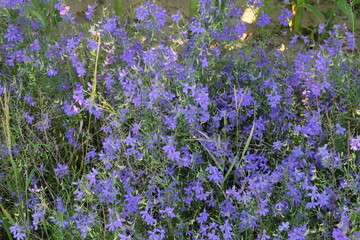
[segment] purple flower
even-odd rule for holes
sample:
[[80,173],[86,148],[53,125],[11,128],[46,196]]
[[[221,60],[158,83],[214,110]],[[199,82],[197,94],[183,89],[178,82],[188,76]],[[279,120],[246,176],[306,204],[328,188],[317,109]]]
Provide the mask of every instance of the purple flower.
[[42,120],[36,123],[35,127],[39,130],[39,131],[44,132],[50,128],[50,120],[47,114],[42,114]]
[[33,51],[37,51],[41,50],[41,45],[40,47],[39,40],[37,39],[35,39],[33,43],[30,44],[30,50]]
[[144,211],[140,211],[140,213],[143,219],[146,223],[148,225],[152,225],[158,222],[157,221],[157,220],[153,218],[151,214],[147,212],[149,211],[146,210]]
[[127,221],[123,218],[120,218],[119,213],[116,212],[115,215],[117,216],[114,218],[110,217],[109,220],[109,224],[105,225],[105,228],[112,232],[115,231],[116,228],[118,228],[122,227],[124,222],[125,222]]
[[87,46],[89,49],[93,51],[93,50],[97,50],[98,44],[95,40],[91,39],[88,39],[88,43]]
[[222,182],[223,178],[223,175],[222,174],[217,167],[213,166],[210,165],[209,167],[204,170],[210,173],[207,177],[215,183],[217,184]]
[[14,41],[15,42],[19,42],[23,40],[22,33],[18,26],[13,24],[9,24],[7,30],[7,34],[4,35],[4,39],[5,38],[10,42]]
[[276,108],[280,103],[280,99],[281,101],[282,96],[278,94],[274,91],[270,94],[266,94],[267,97],[269,101],[270,106],[274,108]]
[[259,240],[263,240],[270,239],[270,236],[266,234],[266,229],[264,229],[262,233],[257,235],[257,239]]
[[318,27],[318,34],[321,34],[325,28],[325,23],[321,23],[323,24],[319,24]]
[[141,21],[146,19],[149,16],[150,12],[149,14],[149,9],[144,6],[143,6],[136,8],[136,18]]
[[351,150],[355,150],[356,151],[360,150],[360,136],[356,138],[351,138],[350,141]]
[[190,26],[189,28],[191,32],[192,31],[195,34],[200,34],[206,31],[204,27],[203,29],[201,22],[195,21],[197,22],[193,22]]
[[56,76],[58,72],[54,67],[51,67],[49,65],[46,74],[47,72],[47,76],[51,77],[52,76]]
[[279,17],[278,15],[278,20],[279,20],[281,25],[286,26],[288,26],[289,22],[288,19],[292,17],[292,11],[288,9],[284,9],[281,11],[281,15]]
[[32,214],[33,220],[33,226],[34,230],[38,230],[38,225],[40,221],[40,220],[45,218],[45,210],[41,207],[40,203],[39,205],[36,205],[34,213]]
[[179,22],[181,19],[181,13],[179,9],[176,13],[171,15],[171,16],[173,20],[173,22]]
[[177,216],[173,213],[174,208],[166,207],[165,210],[160,210],[160,213],[165,214],[166,214],[168,217],[173,218]]
[[260,17],[259,17],[257,22],[256,23],[258,26],[263,27],[269,23],[270,23],[271,17],[269,16],[265,13],[264,12],[263,10]]
[[196,218],[197,222],[200,224],[202,224],[207,221],[209,216],[211,215],[207,213],[205,207],[203,211],[203,212],[198,215],[200,216]]
[[65,175],[68,175],[69,174],[68,170],[68,166],[67,165],[63,165],[59,163],[58,162],[58,167],[56,168],[54,168],[55,174],[56,172],[57,177],[61,178]]
[[81,109],[72,104],[70,105],[66,100],[63,102],[63,106],[61,106],[61,108],[64,112],[66,115],[71,116],[76,114],[79,113],[80,110]]
[[26,112],[23,117],[26,119],[28,124],[32,124],[34,119],[35,118],[28,113],[30,112]]
[[163,228],[159,227],[160,228],[156,228],[152,231],[148,231],[149,235],[148,240],[163,240],[165,238],[165,234],[166,232]]
[[337,123],[335,126],[335,134],[340,135],[344,134],[346,130],[346,128],[341,127],[341,125]]
[[36,103],[33,99],[29,94],[27,94],[24,96],[24,100],[28,102],[30,106],[35,106],[36,104]]
[[342,230],[338,228],[334,228],[332,232],[332,236],[334,240],[350,240],[350,238],[346,236],[347,235],[343,232],[342,231]]
[[220,228],[223,233],[223,236],[225,240],[232,239],[235,235],[232,231],[232,227],[230,223],[229,224],[229,220],[225,220],[225,221],[224,225],[221,225]]
[[88,5],[88,8],[86,12],[85,11],[85,16],[87,20],[91,21],[93,16],[94,11],[96,7],[95,3],[94,5]]
[[14,225],[10,227],[10,231],[15,239],[17,240],[21,240],[26,238],[26,234],[24,233],[26,229],[25,226],[20,226],[18,222],[17,223],[16,221]]
[[281,141],[277,141],[272,143],[274,144],[272,145],[275,150],[279,150],[280,152],[281,148],[281,147],[283,143]]
[[290,226],[289,222],[281,222],[283,223],[279,226],[278,230],[279,228],[279,232],[280,231],[288,230]]
[[306,227],[306,225],[302,226],[304,227],[299,227],[297,228],[293,227],[288,233],[288,240],[306,240],[306,236],[308,233]]

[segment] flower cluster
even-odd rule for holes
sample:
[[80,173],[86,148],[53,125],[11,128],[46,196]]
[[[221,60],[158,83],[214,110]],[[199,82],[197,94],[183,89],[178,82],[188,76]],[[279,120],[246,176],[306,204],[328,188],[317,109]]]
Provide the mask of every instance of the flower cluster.
[[[135,10],[136,21],[121,22],[118,16],[99,18],[93,5],[85,13],[87,32],[52,34],[62,30],[61,24],[76,24],[71,8],[62,1],[38,1],[50,10],[39,19],[40,13],[34,14],[36,1],[0,1],[0,20],[8,23],[0,32],[0,99],[0,126],[5,130],[0,132],[0,204],[2,211],[0,222],[9,236],[15,239],[49,239],[56,235],[67,239],[281,239],[359,239],[360,146],[359,107],[360,102],[359,56],[347,50],[356,48],[356,37],[344,26],[336,25],[328,31],[328,37],[315,48],[292,52],[294,57],[261,43],[252,44],[238,40],[247,31],[246,24],[239,19],[242,9],[232,1],[200,1],[199,14],[186,24],[180,11],[169,11],[153,3],[145,2]],[[261,28],[273,20],[263,11],[256,24]],[[284,26],[291,13],[284,9],[278,19]],[[308,42],[308,37],[295,35],[290,45],[298,41]],[[250,0],[249,5],[263,7],[263,0]],[[62,20],[50,17],[52,12]]]

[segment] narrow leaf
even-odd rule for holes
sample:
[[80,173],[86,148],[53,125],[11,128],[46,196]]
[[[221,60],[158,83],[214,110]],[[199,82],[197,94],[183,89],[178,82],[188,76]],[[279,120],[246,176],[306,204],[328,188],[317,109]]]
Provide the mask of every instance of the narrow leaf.
[[252,127],[251,131],[248,137],[247,141],[243,150],[240,158],[238,159],[239,151],[237,154],[234,159],[234,160],[228,170],[223,180],[223,182],[224,184],[227,178],[228,178],[234,166],[237,159],[239,160],[237,166],[239,166],[243,158],[249,147],[251,140],[252,139],[255,128],[255,122]]
[[48,26],[47,25],[47,22],[46,22],[41,14],[36,11],[35,11],[32,9],[29,10],[32,15],[37,18],[41,21],[44,27]]
[[354,5],[360,4],[360,0],[355,0],[352,2],[352,6],[356,6]]
[[303,7],[310,11],[311,12],[316,16],[317,16],[318,21],[321,22],[322,13],[321,15],[321,13],[317,8],[310,4],[302,4],[300,5],[299,6],[299,7]]
[[354,16],[351,5],[350,5],[344,0],[337,0],[336,3],[339,8],[348,18],[350,22],[353,29],[354,31],[356,28],[356,24]]

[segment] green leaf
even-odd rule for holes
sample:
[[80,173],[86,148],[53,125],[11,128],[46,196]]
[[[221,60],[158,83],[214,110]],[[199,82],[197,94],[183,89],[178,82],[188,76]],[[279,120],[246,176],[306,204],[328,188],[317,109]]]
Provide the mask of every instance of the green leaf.
[[32,9],[29,10],[32,15],[37,18],[41,21],[44,27],[48,26],[47,25],[46,22],[41,14],[36,11]]
[[321,15],[321,13],[317,8],[310,4],[302,4],[300,5],[299,6],[299,7],[303,7],[310,11],[311,12],[316,16],[317,16],[319,22],[321,22],[322,13]]
[[247,140],[244,148],[241,154],[241,156],[238,160],[239,155],[240,151],[237,153],[232,163],[224,177],[223,181],[223,185],[229,176],[232,170],[235,165],[236,160],[238,159],[237,167],[241,164],[241,162],[245,155],[249,147],[250,143],[252,139],[255,128],[255,122],[254,122]]
[[354,15],[352,9],[351,5],[350,5],[344,0],[337,0],[336,3],[339,8],[348,18],[352,26],[352,28],[353,32],[356,28],[356,23]]
[[123,5],[123,1],[121,0],[114,0],[114,4],[115,14],[120,17],[122,17]]
[[15,221],[11,216],[7,210],[1,205],[0,204],[0,208],[3,214],[7,219],[9,223],[13,225],[15,222]]
[[360,0],[355,0],[353,1],[352,2],[352,6],[354,6],[358,4],[360,4]]
[[190,18],[196,15],[198,11],[198,9],[199,1],[197,0],[189,0],[189,8]]

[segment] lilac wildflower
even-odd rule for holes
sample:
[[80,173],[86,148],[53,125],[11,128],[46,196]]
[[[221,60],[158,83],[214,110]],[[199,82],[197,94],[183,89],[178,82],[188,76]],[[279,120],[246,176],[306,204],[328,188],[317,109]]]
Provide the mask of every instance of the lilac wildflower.
[[149,9],[144,6],[143,6],[136,8],[136,18],[141,21],[146,19],[149,16],[150,12],[149,14]]
[[350,238],[346,236],[346,235],[342,230],[338,228],[334,228],[332,232],[332,236],[334,240],[350,240]]
[[263,240],[270,239],[270,236],[266,234],[266,229],[264,229],[262,233],[257,235],[257,239],[259,240]]
[[272,145],[275,150],[277,150],[281,151],[281,147],[283,143],[280,141],[276,141],[275,143],[274,141]]
[[42,114],[42,120],[36,123],[35,127],[39,130],[39,131],[44,132],[50,128],[50,120],[47,114]]
[[35,106],[36,104],[36,103],[33,99],[29,94],[27,94],[24,96],[24,100],[28,102],[30,106]]
[[319,24],[318,27],[318,34],[322,34],[324,29],[325,29],[325,23],[321,23],[323,24]]
[[223,178],[223,175],[222,174],[217,167],[213,166],[210,165],[209,167],[204,170],[208,172],[209,172],[208,178],[213,181],[213,182],[217,184],[222,182]]
[[5,38],[10,42],[14,41],[15,42],[19,42],[23,40],[22,33],[18,26],[13,24],[9,24],[7,30],[7,34],[4,35],[4,39]]
[[26,238],[25,229],[26,229],[25,226],[21,226],[20,227],[19,222],[15,222],[15,224],[14,225],[10,227],[10,231],[15,239],[17,240],[21,240]]
[[279,228],[279,232],[280,231],[288,230],[290,226],[289,222],[281,222],[283,223],[279,226],[278,230]]
[[56,76],[58,73],[58,71],[53,67],[48,66],[47,70],[46,74],[47,72],[47,76],[51,77],[52,76]]
[[76,114],[79,113],[80,109],[80,108],[77,107],[73,104],[69,104],[66,100],[63,102],[63,106],[61,106],[61,108],[64,112],[66,115],[71,116]]
[[299,227],[297,228],[293,227],[288,233],[288,239],[291,240],[306,240],[306,236],[308,233],[306,227],[306,225],[302,226],[304,227]]
[[127,221],[123,218],[120,218],[119,213],[116,212],[115,215],[117,216],[114,218],[110,217],[109,220],[109,224],[105,225],[105,228],[112,232],[115,231],[116,228],[118,228],[122,227],[124,222],[125,222]]
[[90,21],[92,20],[94,11],[96,7],[96,5],[88,5],[87,11],[85,11],[85,15],[86,19]]
[[220,228],[223,233],[223,236],[225,240],[232,239],[232,238],[235,234],[232,231],[232,227],[230,223],[229,224],[229,220],[225,220],[225,221],[224,225],[221,225]]
[[54,170],[56,174],[56,176],[60,178],[64,177],[64,176],[69,174],[68,170],[68,166],[67,165],[63,165],[59,163],[58,162],[58,167],[56,168],[54,168]]
[[198,215],[200,216],[196,218],[197,222],[200,224],[206,223],[205,222],[209,219],[207,218],[211,215],[207,213],[205,207],[203,211],[203,212]]
[[146,211],[140,211],[140,213],[143,219],[146,223],[148,225],[152,225],[158,222],[157,221],[157,220],[153,218],[153,216],[147,211],[149,210],[144,210]]
[[176,13],[171,15],[171,16],[173,20],[173,22],[179,22],[181,19],[181,13],[179,9]]
[[32,124],[34,119],[35,118],[28,113],[30,112],[26,112],[23,117],[24,118],[26,119],[28,124]]
[[340,135],[344,134],[346,130],[346,128],[341,127],[341,125],[337,123],[335,126],[335,134]]
[[270,23],[271,17],[267,15],[263,10],[260,17],[259,17],[257,22],[256,23],[258,26],[263,27],[268,24]]
[[40,206],[42,205],[38,205],[35,207],[35,211],[32,215],[33,219],[33,226],[34,230],[38,230],[38,225],[40,222],[40,220],[45,218],[45,210]]
[[289,20],[292,16],[292,11],[288,9],[284,9],[280,12],[282,13],[278,16],[278,20],[279,20],[281,25],[286,26],[288,26],[289,22]]
[[351,150],[355,150],[356,151],[360,150],[360,136],[356,137],[358,138],[351,138],[350,141],[350,146]]
[[193,32],[195,34],[200,34],[206,31],[204,27],[203,29],[201,22],[195,21],[197,22],[193,22],[190,26],[189,28],[191,32]]
[[37,51],[41,50],[41,45],[40,47],[39,40],[37,39],[35,39],[33,43],[30,44],[30,50],[33,51]]

